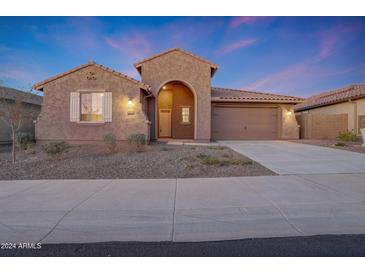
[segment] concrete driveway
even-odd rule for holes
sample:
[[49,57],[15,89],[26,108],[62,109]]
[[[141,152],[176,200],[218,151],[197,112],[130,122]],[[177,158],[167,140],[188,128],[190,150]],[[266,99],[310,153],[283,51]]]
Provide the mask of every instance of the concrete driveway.
[[121,241],[204,241],[238,239],[260,237],[293,236],[325,234],[350,234],[365,233],[365,174],[301,175],[198,179],[92,180],[55,180],[33,181],[0,181],[0,242],[5,243],[33,242],[58,243]]
[[221,141],[220,143],[227,146],[236,151],[245,155],[275,172],[281,175],[298,174],[326,174],[349,173],[365,173],[365,154],[358,153],[342,150],[283,141]]

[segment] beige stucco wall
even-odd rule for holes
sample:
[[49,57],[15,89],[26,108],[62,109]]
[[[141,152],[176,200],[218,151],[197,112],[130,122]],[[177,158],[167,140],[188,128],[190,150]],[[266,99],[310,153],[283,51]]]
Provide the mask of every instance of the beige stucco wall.
[[210,140],[211,132],[210,126],[211,114],[211,66],[207,63],[198,60],[179,51],[174,51],[148,61],[142,64],[141,73],[143,82],[151,86],[151,91],[156,97],[161,87],[165,84],[171,81],[180,81],[188,86],[195,93],[196,109],[195,139],[200,140]]
[[281,104],[280,106],[281,114],[281,123],[280,138],[283,139],[298,139],[299,137],[299,129],[297,121],[295,117],[294,110],[294,105],[289,105],[291,104],[285,105]]
[[347,114],[348,116],[348,130],[351,131],[357,131],[357,133],[359,133],[359,129],[357,125],[358,121],[358,116],[363,115],[365,115],[365,99],[358,99],[360,100],[355,100],[350,102],[346,102],[332,105],[311,109],[307,111],[303,111],[303,113],[318,114]]
[[[37,141],[62,140],[73,142],[74,141],[101,141],[106,133],[112,133],[116,136],[117,140],[126,140],[129,135],[133,133],[142,133],[148,135],[148,126],[146,117],[143,106],[145,98],[141,93],[139,86],[130,80],[124,79],[95,66],[90,66],[58,79],[47,84],[44,88],[44,98],[41,113],[36,124],[36,135]],[[80,90],[104,90],[107,92],[112,92],[112,122],[96,124],[86,123],[70,122],[70,93],[79,91]],[[132,99],[134,106],[134,114],[129,116],[127,110],[128,98]],[[92,73],[93,77],[86,77]]]

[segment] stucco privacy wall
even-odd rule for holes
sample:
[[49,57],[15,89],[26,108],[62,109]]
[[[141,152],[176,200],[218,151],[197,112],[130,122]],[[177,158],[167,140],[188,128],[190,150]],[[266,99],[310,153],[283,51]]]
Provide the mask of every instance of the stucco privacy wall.
[[[34,121],[40,111],[40,106],[31,104],[24,103],[23,105],[23,109],[26,113],[33,114],[31,115],[35,118],[30,117],[26,119],[23,119],[20,127],[19,132],[25,132],[29,133],[33,136],[35,136]],[[12,134],[11,129],[8,123],[4,121],[0,118],[0,144],[3,143],[11,143],[12,141]],[[5,103],[9,104],[13,104],[15,102],[8,101]],[[1,103],[0,105],[0,109],[2,107]]]
[[358,116],[362,116],[365,115],[365,99],[355,100],[350,102],[346,102],[312,109],[301,112],[304,114],[308,113],[313,115],[324,114],[328,115],[335,114],[347,114],[348,119],[347,128],[349,131],[353,131],[359,133],[359,127],[357,126],[358,122]]
[[[100,141],[106,133],[112,133],[116,136],[117,140],[127,140],[128,135],[135,133],[142,133],[148,135],[148,127],[146,115],[143,111],[145,100],[141,93],[140,88],[137,83],[124,79],[93,65],[86,67],[62,77],[49,83],[44,86],[44,97],[41,114],[38,117],[36,125],[36,135],[37,141],[59,140],[74,141]],[[80,90],[101,91],[112,92],[112,122],[93,124],[95,123],[70,122],[70,93],[79,91]],[[128,115],[128,98],[132,99],[134,115]]]
[[[208,141],[210,140],[211,130],[210,126],[211,114],[211,66],[207,63],[196,59],[188,55],[178,51],[173,51],[168,53],[147,61],[141,66],[141,70],[142,82],[148,84],[151,88],[151,92],[157,97],[160,88],[165,84],[171,81],[179,81],[191,88],[193,93],[195,93],[196,107],[196,114],[197,122],[195,126],[195,139]],[[150,125],[154,127],[157,125]]]
[[[357,121],[358,125],[357,130],[358,128],[358,133],[360,133],[360,128],[363,127],[365,128],[365,99],[360,99],[362,100],[356,100],[357,108],[357,114],[358,118]],[[359,117],[361,117],[362,121],[362,122],[360,125]]]

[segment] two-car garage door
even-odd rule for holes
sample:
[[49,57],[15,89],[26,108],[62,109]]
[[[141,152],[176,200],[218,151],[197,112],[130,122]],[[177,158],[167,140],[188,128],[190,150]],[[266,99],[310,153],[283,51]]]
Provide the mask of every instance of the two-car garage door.
[[212,138],[216,140],[263,140],[278,139],[278,107],[258,107],[236,106],[214,105],[212,107]]

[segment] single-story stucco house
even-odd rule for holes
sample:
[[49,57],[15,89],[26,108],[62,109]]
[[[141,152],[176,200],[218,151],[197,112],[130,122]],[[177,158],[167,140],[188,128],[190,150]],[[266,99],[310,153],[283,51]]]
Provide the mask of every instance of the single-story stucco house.
[[34,85],[34,89],[42,91],[44,95],[42,110],[36,124],[36,139],[41,142],[60,140],[75,142],[100,141],[106,133],[113,133],[119,141],[127,140],[129,134],[144,133],[149,140],[165,138],[180,139],[189,139],[199,141],[221,140],[270,139],[299,139],[299,129],[294,113],[294,105],[303,102],[302,98],[282,95],[212,87],[211,80],[218,68],[216,64],[178,48],[174,48],[140,61],[134,65],[141,76],[141,82],[92,61]]
[[295,110],[297,118],[301,127],[301,138],[306,139],[333,139],[337,137],[339,133],[348,130],[360,135],[360,128],[365,128],[365,84],[357,84],[338,89],[318,94],[307,99],[306,101],[295,106]]
[[[42,96],[37,95],[11,88],[7,87],[0,86],[0,114],[8,111],[8,105],[14,104],[15,100],[21,101],[25,110],[34,113],[35,118],[41,110]],[[0,144],[6,144],[12,142],[12,138],[11,129],[7,121],[0,117]],[[19,132],[26,132],[32,134],[34,137],[34,127],[34,119],[29,118],[22,120]]]

